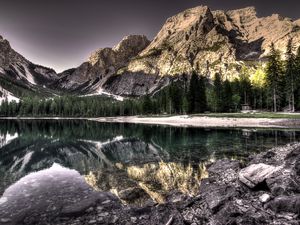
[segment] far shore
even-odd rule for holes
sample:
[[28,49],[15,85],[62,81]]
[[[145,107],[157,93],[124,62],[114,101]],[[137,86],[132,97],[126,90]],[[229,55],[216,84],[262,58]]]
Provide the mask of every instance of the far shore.
[[241,118],[219,117],[195,116],[180,115],[182,116],[158,117],[141,117],[137,116],[121,117],[114,117],[94,118],[89,120],[100,122],[111,123],[125,123],[146,124],[165,125],[183,127],[232,127],[255,128],[300,128],[300,119],[281,119],[259,118]]
[[90,118],[78,117],[0,117],[0,119],[25,120],[86,120],[99,122],[104,123],[126,123],[141,124],[164,125],[183,127],[224,127],[260,128],[300,128],[300,118],[254,118],[232,117],[221,114],[217,116],[189,115],[163,116],[131,116],[109,117]]

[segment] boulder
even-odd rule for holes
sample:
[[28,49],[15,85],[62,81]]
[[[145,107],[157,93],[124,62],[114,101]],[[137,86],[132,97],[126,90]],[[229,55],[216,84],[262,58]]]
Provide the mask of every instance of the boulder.
[[222,185],[224,186],[218,185],[213,185],[212,183],[211,188],[211,190],[205,193],[204,196],[206,202],[209,208],[210,209],[214,212],[216,212],[227,202],[231,199],[238,194],[235,188],[233,187]]
[[285,212],[297,214],[299,217],[300,213],[300,195],[295,195],[293,196],[282,196],[278,197],[273,200],[269,202],[267,208],[269,208],[273,211],[277,213],[280,213]]
[[246,185],[251,188],[255,188],[258,184],[260,184],[266,180],[268,178],[275,172],[280,170],[282,168],[264,164],[262,163],[260,163],[258,164],[253,164],[243,169],[239,172],[239,180]]
[[291,168],[285,168],[278,171],[274,172],[272,176],[268,177],[266,180],[266,184],[274,196],[285,195],[289,195],[293,193],[299,193],[300,191],[300,181],[299,177],[296,176],[296,172]]

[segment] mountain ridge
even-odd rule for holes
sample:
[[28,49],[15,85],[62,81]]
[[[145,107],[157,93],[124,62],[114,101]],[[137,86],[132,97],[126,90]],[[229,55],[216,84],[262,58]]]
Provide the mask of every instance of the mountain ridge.
[[179,13],[167,19],[165,23],[154,39],[150,42],[145,35],[131,35],[124,37],[114,48],[101,48],[92,53],[86,62],[82,63],[79,67],[67,70],[57,74],[54,70],[34,64],[12,49],[8,41],[0,37],[0,78],[18,82],[35,92],[36,88],[76,94],[100,94],[104,91],[117,95],[128,96],[139,96],[149,93],[153,93],[168,85],[172,81],[177,79],[183,74],[190,74],[194,71],[211,78],[218,72],[224,77],[231,79],[238,77],[243,66],[248,66],[254,68],[265,61],[270,49],[272,41],[279,50],[284,51],[288,41],[291,37],[295,45],[299,47],[300,39],[300,19],[295,21],[277,14],[265,17],[258,17],[255,7],[248,7],[229,11],[219,10],[211,11],[208,6],[198,6]]

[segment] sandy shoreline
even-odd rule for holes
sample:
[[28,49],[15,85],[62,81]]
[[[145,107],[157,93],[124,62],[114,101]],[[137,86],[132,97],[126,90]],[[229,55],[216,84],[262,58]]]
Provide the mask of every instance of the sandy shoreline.
[[181,127],[230,127],[259,128],[300,128],[300,119],[280,119],[258,118],[239,118],[217,117],[193,116],[181,115],[176,116],[164,117],[144,117],[138,116],[110,117],[88,118],[59,117],[0,117],[0,121],[1,119],[26,120],[86,120],[99,122],[104,123],[123,123],[144,124],[161,125],[165,125]]
[[129,117],[112,117],[98,118],[88,119],[94,121],[110,123],[126,123],[147,124],[168,125],[172,126],[195,127],[245,127],[249,128],[256,127],[285,128],[300,128],[300,119],[279,119],[257,118],[236,118],[202,117],[182,116],[160,117],[145,117],[131,116]]

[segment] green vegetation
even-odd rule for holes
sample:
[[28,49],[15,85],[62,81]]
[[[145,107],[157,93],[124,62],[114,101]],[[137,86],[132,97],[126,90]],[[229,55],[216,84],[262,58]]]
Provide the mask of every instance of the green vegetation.
[[207,51],[216,52],[220,50],[225,44],[225,41],[221,41],[223,42],[218,42],[214,43],[214,45],[210,47],[205,48],[202,50]]

